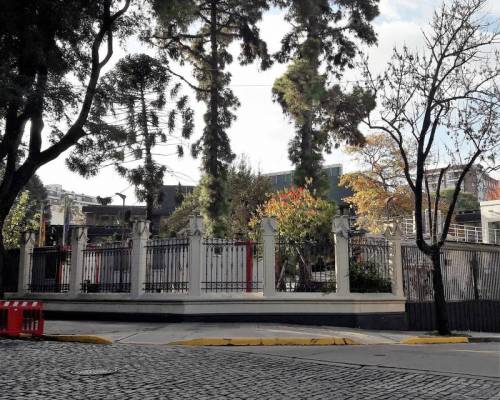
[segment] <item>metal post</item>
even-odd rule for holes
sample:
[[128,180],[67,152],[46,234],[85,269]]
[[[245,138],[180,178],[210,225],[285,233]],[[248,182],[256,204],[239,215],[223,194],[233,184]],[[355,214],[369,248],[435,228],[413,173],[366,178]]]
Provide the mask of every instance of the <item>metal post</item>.
[[261,229],[263,241],[263,253],[264,275],[264,296],[272,296],[276,294],[275,269],[275,237],[277,224],[275,220],[271,218],[263,218],[261,224]]
[[336,288],[336,293],[342,295],[348,295],[350,292],[349,267],[349,221],[347,216],[335,216],[333,222],[332,226],[335,239],[335,266]]
[[122,199],[122,237],[121,239],[123,243],[125,239],[125,203],[126,195],[125,195],[121,193],[114,193]]
[[144,294],[144,285],[146,278],[146,273],[147,253],[146,249],[147,241],[149,238],[149,227],[150,221],[146,220],[136,220],[133,225],[132,232],[132,251],[131,256],[132,262],[131,266],[130,291],[132,297],[138,297]]
[[71,259],[70,280],[69,293],[71,297],[76,297],[80,293],[81,289],[83,273],[84,253],[87,243],[87,227],[76,227],[72,230],[71,245]]
[[18,285],[17,296],[23,296],[28,292],[28,288],[30,277],[31,262],[31,258],[35,245],[35,235],[33,231],[28,231],[23,234],[20,248],[19,269],[18,281]]
[[189,224],[189,294],[192,296],[197,297],[201,296],[201,285],[202,263],[203,259],[202,255],[203,249],[203,241],[204,229],[203,218],[198,216],[190,217]]

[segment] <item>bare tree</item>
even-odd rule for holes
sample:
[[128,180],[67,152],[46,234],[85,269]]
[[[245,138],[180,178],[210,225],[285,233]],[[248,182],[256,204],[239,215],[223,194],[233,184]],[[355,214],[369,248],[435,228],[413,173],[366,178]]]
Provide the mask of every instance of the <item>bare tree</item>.
[[[423,31],[425,42],[423,50],[411,51],[406,47],[395,51],[384,73],[375,78],[365,69],[368,84],[377,95],[379,109],[366,121],[370,128],[386,132],[397,144],[403,161],[405,178],[414,195],[414,206],[416,218],[416,245],[432,260],[434,297],[439,334],[449,334],[449,329],[440,259],[440,251],[446,241],[456,202],[467,174],[476,162],[492,168],[499,168],[495,158],[500,142],[499,124],[500,98],[498,83],[500,74],[498,45],[500,36],[498,22],[484,12],[486,0],[456,0],[449,4],[444,4],[434,14],[429,29]],[[459,168],[451,202],[445,206],[445,217],[442,231],[438,229],[438,209],[443,209],[441,190],[445,175],[452,165],[455,172]],[[410,141],[416,141],[416,162],[413,167],[408,156],[407,145]],[[438,169],[437,179],[431,187],[428,177],[431,168]],[[424,237],[424,217],[428,223],[430,236]],[[438,163],[433,165],[431,153],[439,154]]]

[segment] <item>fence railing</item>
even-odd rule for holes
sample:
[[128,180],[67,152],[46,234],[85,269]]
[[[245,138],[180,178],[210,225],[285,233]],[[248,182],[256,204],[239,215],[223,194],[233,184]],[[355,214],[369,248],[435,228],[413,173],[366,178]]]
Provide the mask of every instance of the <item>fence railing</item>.
[[150,293],[163,293],[167,292],[178,293],[187,293],[189,289],[189,242],[188,238],[157,239],[149,240],[146,247],[146,274],[144,286],[145,292]]
[[[460,330],[478,330],[496,332],[500,331],[500,273],[500,247],[495,245],[480,245],[448,243],[443,248],[440,257],[445,297],[447,304],[450,328]],[[404,244],[402,248],[402,260],[404,289],[407,300],[406,309],[410,329],[425,330],[435,329],[435,316],[433,282],[433,267],[430,259],[413,244]]]
[[91,244],[83,251],[83,260],[81,292],[86,293],[97,293],[110,292],[115,293],[130,292],[131,278],[131,247],[126,243],[117,242],[115,243]]
[[391,269],[389,260],[390,254],[389,242],[384,238],[369,237],[358,235],[351,235],[349,239],[349,268],[350,288],[351,292],[365,293],[366,292],[391,292]]
[[336,288],[335,273],[335,247],[333,239],[321,241],[314,241],[310,240],[306,241],[298,242],[278,238],[276,245],[276,290],[279,292],[335,292]]
[[202,292],[259,292],[263,290],[263,268],[262,245],[257,242],[249,240],[226,239],[210,238],[203,238],[204,254],[202,255],[201,288]]
[[64,293],[69,291],[70,285],[71,249],[69,246],[49,246],[45,247],[35,247],[30,258],[30,267],[28,283],[28,291],[34,293],[40,292],[47,293]]
[[6,249],[4,255],[3,284],[4,292],[16,292],[18,287],[19,264],[20,260],[20,248],[14,248],[12,249]]

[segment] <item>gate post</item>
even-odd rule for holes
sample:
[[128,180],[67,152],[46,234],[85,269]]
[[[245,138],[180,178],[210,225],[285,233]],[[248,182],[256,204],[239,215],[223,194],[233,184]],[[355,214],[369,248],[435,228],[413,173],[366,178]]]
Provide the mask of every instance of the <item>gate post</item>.
[[132,235],[131,267],[130,286],[130,293],[132,297],[138,297],[144,294],[144,286],[146,275],[146,266],[147,260],[146,247],[150,232],[149,229],[150,221],[146,220],[137,220],[133,222]]
[[349,223],[348,216],[343,215],[341,216],[335,216],[334,218],[332,227],[335,240],[335,267],[336,289],[336,293],[340,295],[348,295],[350,291],[349,262]]
[[204,231],[203,217],[194,216],[189,218],[189,264],[188,268],[189,272],[189,295],[197,297],[201,296],[201,292],[202,256],[203,243],[202,242]]
[[71,261],[69,293],[70,297],[76,297],[81,289],[83,270],[83,251],[85,250],[87,242],[87,227],[80,226],[75,228],[72,230],[71,243]]
[[275,245],[276,221],[271,218],[262,218],[261,227],[263,242],[263,254],[264,276],[264,289],[263,287],[264,296],[274,296],[276,292],[275,273],[276,275],[275,266]]
[[402,253],[401,247],[402,237],[402,233],[398,222],[391,225],[393,226],[388,226],[384,234],[385,238],[389,241],[390,254],[389,259],[391,274],[391,280],[392,294],[398,297],[404,297],[403,280]]
[[17,296],[24,296],[28,292],[28,288],[30,276],[31,262],[31,255],[33,252],[35,245],[35,233],[32,231],[27,231],[22,234],[20,250],[18,278],[18,283]]

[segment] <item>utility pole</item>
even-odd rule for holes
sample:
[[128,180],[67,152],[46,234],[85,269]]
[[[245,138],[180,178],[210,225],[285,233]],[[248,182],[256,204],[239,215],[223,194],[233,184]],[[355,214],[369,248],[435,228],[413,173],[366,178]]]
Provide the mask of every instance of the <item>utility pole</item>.
[[121,193],[114,193],[122,199],[122,243],[125,239],[125,203],[126,195],[125,195]]

